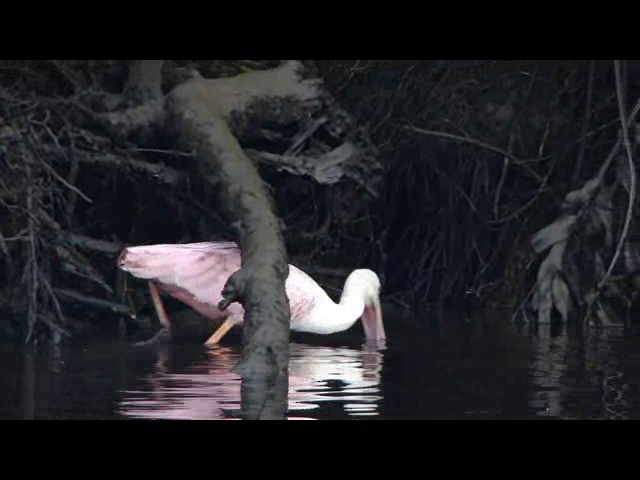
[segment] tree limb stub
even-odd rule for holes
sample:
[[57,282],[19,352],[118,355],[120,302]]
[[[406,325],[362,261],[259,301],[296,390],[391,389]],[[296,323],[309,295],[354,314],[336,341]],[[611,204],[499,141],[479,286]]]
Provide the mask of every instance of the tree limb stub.
[[108,134],[114,139],[123,142],[127,137],[137,136],[143,138],[146,136],[150,136],[161,127],[164,119],[163,99],[156,99],[140,106],[120,111],[103,114],[98,117],[98,121]]
[[[235,220],[234,224],[243,256],[242,268],[230,277],[223,291],[226,305],[234,301],[240,301],[245,309],[243,337],[243,357],[234,370],[244,377],[259,375],[276,376],[287,373],[290,312],[284,286],[288,273],[288,264],[278,221],[272,209],[272,201],[253,163],[244,152],[225,121],[234,108],[241,112],[259,93],[278,94],[282,79],[272,82],[265,81],[265,72],[257,72],[252,86],[250,74],[235,77],[237,89],[232,82],[213,81],[195,78],[177,87],[167,98],[165,105],[169,122],[174,131],[179,146],[195,153],[198,168],[206,182],[214,186],[221,206],[225,209],[228,217]],[[282,90],[282,94],[292,95],[296,91],[294,87]],[[307,98],[316,92],[305,92],[300,98]],[[286,73],[290,65],[278,73]]]
[[130,63],[127,83],[124,88],[123,96],[129,105],[141,105],[158,99],[162,97],[161,83],[162,79],[161,72],[164,60],[135,60]]
[[[243,74],[233,77],[208,80],[201,78],[195,78],[176,88],[181,91],[188,90],[197,91],[200,99],[212,113],[230,123],[233,117],[237,119],[239,115],[244,118],[251,113],[256,104],[271,100],[272,113],[278,123],[290,121],[290,119],[280,119],[284,113],[283,100],[288,99],[300,109],[300,105],[314,108],[320,105],[320,94],[317,80],[301,80],[297,73],[301,67],[300,63],[296,61],[290,61],[274,69],[254,72]],[[269,111],[254,112],[263,121],[274,121],[269,117]]]

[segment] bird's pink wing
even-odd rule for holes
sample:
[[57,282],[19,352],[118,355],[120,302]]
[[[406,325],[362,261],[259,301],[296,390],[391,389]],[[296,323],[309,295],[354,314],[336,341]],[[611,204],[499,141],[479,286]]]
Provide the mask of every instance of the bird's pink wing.
[[[229,276],[241,269],[241,253],[236,244],[231,242],[202,242],[186,244],[170,244],[130,247],[124,250],[118,260],[119,267],[137,277],[154,281],[164,292],[185,303],[206,316],[213,318],[234,314],[238,319],[243,319],[244,311],[241,305],[237,303],[231,304],[225,314],[216,309],[222,298],[221,292]],[[292,323],[307,317],[316,305],[329,297],[322,288],[308,275],[294,266],[290,265],[289,274],[285,284],[286,292],[290,305]]]
[[291,318],[292,324],[309,316],[314,307],[323,301],[330,300],[325,291],[307,274],[293,265],[289,265],[289,275],[285,284],[287,296],[290,304]]
[[186,244],[167,244],[131,247],[124,250],[118,261],[119,267],[137,277],[154,281],[165,292],[187,304],[208,317],[217,318],[232,313],[242,318],[244,312],[239,304],[233,304],[227,313],[220,313],[216,306],[222,299],[222,290],[229,276],[241,268],[241,252],[234,243],[227,242],[223,243],[202,242]]

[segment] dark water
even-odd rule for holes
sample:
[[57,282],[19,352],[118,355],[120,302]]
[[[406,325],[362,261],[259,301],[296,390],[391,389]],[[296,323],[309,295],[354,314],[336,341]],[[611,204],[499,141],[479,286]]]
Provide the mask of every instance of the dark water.
[[[343,341],[327,340],[328,345],[292,343],[287,417],[294,419],[354,419],[579,418],[608,419],[640,418],[640,336],[625,336],[621,330],[554,331],[547,326],[533,331],[518,329],[495,315],[488,319],[465,323],[454,321],[448,327],[392,335],[384,352],[369,351],[359,345],[360,331]],[[106,419],[123,418],[207,419],[238,418],[240,406],[240,378],[229,371],[239,357],[239,347],[232,345],[210,349],[193,342],[179,342],[145,349],[133,348],[123,341],[105,341],[25,350],[14,347],[0,347],[0,418]]]

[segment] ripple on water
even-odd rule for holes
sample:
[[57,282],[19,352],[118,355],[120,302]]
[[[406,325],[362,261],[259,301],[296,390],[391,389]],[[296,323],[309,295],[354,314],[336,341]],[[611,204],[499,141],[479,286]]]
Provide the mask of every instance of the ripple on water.
[[[239,358],[237,350],[228,348],[216,348],[209,351],[207,355],[183,368],[167,369],[167,361],[156,361],[157,368],[139,379],[135,387],[124,390],[117,410],[123,416],[140,418],[209,419],[236,418],[240,407],[241,378],[229,370]],[[322,347],[298,344],[292,344],[290,354],[288,408],[290,418],[301,419],[300,412],[306,412],[306,419],[327,418],[326,412],[314,418],[313,411],[319,412],[325,406],[331,406],[332,415],[337,418],[348,417],[378,416],[378,403],[382,398],[379,385],[382,362],[382,354],[378,352],[341,347]]]

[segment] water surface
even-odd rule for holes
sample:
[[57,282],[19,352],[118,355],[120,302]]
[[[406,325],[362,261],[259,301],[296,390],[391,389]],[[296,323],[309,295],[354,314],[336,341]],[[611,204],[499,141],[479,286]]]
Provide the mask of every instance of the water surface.
[[[533,330],[517,328],[495,315],[491,318],[469,322],[453,321],[440,327],[391,336],[386,351],[373,351],[359,344],[361,332],[355,331],[347,340],[306,343],[296,340],[291,346],[289,389],[287,416],[292,419],[469,419],[574,418],[611,419],[640,418],[640,336],[625,336],[621,330],[591,330],[583,332],[543,327]],[[0,418],[50,419],[240,419],[240,378],[229,370],[239,358],[240,347],[232,342],[212,350],[196,342],[179,341],[150,348],[134,348],[125,341],[85,341],[57,347],[20,348],[5,346],[0,348]]]

